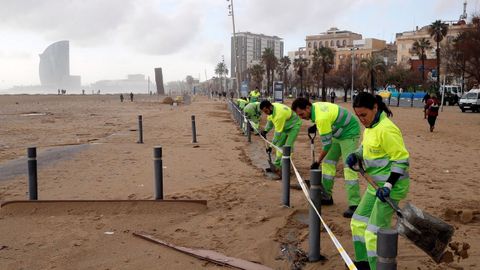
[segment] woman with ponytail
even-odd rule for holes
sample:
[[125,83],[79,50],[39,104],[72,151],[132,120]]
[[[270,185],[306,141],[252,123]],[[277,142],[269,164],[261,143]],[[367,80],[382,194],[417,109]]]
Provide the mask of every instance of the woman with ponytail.
[[368,269],[376,269],[377,232],[381,228],[390,228],[394,210],[387,204],[385,198],[389,197],[396,203],[405,198],[409,189],[409,154],[405,147],[402,135],[398,127],[388,118],[394,115],[380,97],[363,91],[354,99],[353,106],[356,115],[365,127],[362,144],[358,150],[348,156],[346,163],[350,168],[354,168],[361,161],[366,172],[376,183],[380,187],[377,191],[369,184],[351,220],[351,226],[356,260],[355,264],[359,270]]

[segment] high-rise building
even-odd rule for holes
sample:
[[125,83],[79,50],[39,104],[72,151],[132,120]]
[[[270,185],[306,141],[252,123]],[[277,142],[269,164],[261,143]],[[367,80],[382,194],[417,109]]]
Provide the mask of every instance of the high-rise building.
[[[236,47],[238,55],[239,71],[240,81],[245,81],[247,74],[247,69],[256,64],[261,63],[261,57],[265,48],[271,48],[278,59],[282,58],[284,54],[284,44],[282,38],[275,36],[269,36],[261,34],[256,34],[248,32],[240,32],[236,34]],[[230,71],[231,77],[236,77],[236,72],[235,53],[233,45],[234,40],[232,35],[231,42],[231,67]]]
[[155,77],[157,92],[158,95],[164,95],[165,93],[165,91],[163,81],[163,77],[162,68],[156,68],[154,69],[155,73]]
[[69,55],[69,41],[65,40],[56,42],[47,47],[41,55],[40,53],[39,74],[42,87],[61,88],[65,88],[69,89],[74,88],[80,88],[81,82],[80,76],[70,76]]

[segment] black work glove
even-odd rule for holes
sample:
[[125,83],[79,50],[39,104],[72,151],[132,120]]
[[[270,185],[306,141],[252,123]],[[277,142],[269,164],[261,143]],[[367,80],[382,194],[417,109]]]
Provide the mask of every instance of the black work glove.
[[311,170],[315,169],[319,169],[319,167],[320,163],[316,161],[312,163],[310,167],[310,169],[313,169]]
[[308,132],[309,134],[313,134],[317,132],[317,128],[315,123],[314,125],[313,125],[308,128]]
[[260,135],[264,138],[266,138],[266,136],[268,132],[264,130],[265,131],[261,131]]
[[272,152],[272,147],[267,147],[266,149],[266,153],[269,154],[273,153]]
[[355,166],[356,166],[359,161],[357,157],[354,153],[350,153],[352,154],[348,155],[347,160],[346,158],[346,163],[350,169],[355,170],[354,167]]

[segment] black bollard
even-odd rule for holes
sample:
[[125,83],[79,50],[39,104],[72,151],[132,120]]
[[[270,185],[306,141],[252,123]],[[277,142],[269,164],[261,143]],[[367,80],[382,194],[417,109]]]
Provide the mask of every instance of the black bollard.
[[282,189],[283,193],[282,200],[282,204],[285,206],[290,207],[290,167],[291,159],[290,161],[291,147],[289,146],[284,146],[283,148],[282,165]]
[[192,143],[197,143],[196,132],[196,126],[195,119],[195,115],[193,115],[191,116],[192,126]]
[[142,115],[138,115],[138,123],[139,135],[139,139],[137,143],[142,144],[143,144],[143,124]]
[[154,169],[155,193],[154,191],[155,200],[163,200],[163,171],[162,152],[162,148],[161,146],[157,146],[155,147],[154,148]]
[[251,142],[251,129],[252,129],[250,121],[247,118],[247,132],[246,130],[247,134],[247,140],[250,144]]
[[38,196],[37,177],[37,166],[36,151],[36,147],[31,147],[27,149],[28,162],[27,160],[28,167],[29,189],[29,200],[38,200]]
[[397,263],[396,259],[397,255],[398,239],[398,232],[392,229],[388,229],[380,228],[377,234],[377,270],[397,270]]
[[[308,257],[310,262],[316,262],[325,258],[320,254],[320,220],[317,214],[312,206],[310,206],[309,211],[309,252]],[[321,214],[321,199],[322,195],[321,174],[321,170],[316,169],[310,171],[310,196],[313,203],[320,214]]]

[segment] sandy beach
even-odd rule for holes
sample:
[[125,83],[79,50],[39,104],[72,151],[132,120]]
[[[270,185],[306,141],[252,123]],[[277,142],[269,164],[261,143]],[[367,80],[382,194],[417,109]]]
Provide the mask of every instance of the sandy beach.
[[[266,178],[262,170],[267,165],[263,142],[256,136],[250,145],[232,120],[225,101],[199,96],[189,105],[169,106],[155,96],[137,95],[134,100],[121,103],[117,95],[0,95],[0,171],[0,201],[27,200],[26,148],[36,145],[38,153],[38,191],[40,200],[153,200],[153,146],[163,147],[164,185],[165,198],[175,200],[206,200],[208,205],[190,204],[152,207],[139,205],[117,207],[113,204],[101,205],[49,207],[36,206],[0,209],[0,269],[219,269],[223,268],[132,236],[132,232],[144,231],[162,240],[181,246],[214,250],[229,256],[256,262],[275,269],[293,269],[295,263],[306,269],[344,269],[343,261],[326,233],[321,234],[321,251],[328,261],[304,264],[291,258],[301,250],[308,252],[308,227],[304,220],[308,214],[308,205],[301,191],[291,190],[291,208],[281,207],[281,183]],[[406,200],[434,215],[446,220],[455,227],[454,241],[470,244],[469,257],[450,264],[436,264],[425,254],[401,237],[399,241],[398,269],[480,269],[480,145],[477,138],[480,128],[480,113],[463,113],[456,107],[445,107],[438,118],[435,132],[430,133],[421,108],[393,108],[393,121],[401,128],[410,157],[411,190]],[[353,253],[349,220],[341,216],[347,205],[342,181],[343,173],[338,169],[337,175],[339,179],[334,188],[335,205],[322,207],[322,215],[351,257]],[[310,143],[306,131],[310,123],[305,122],[296,143],[293,161],[305,178],[309,177],[310,157]],[[144,143],[138,144],[137,115],[143,115]],[[190,115],[195,115],[198,143],[192,144]],[[13,162],[24,163],[24,173],[9,173]],[[361,180],[362,194],[366,187],[365,181]],[[351,110],[350,104],[340,103],[346,108]]]

